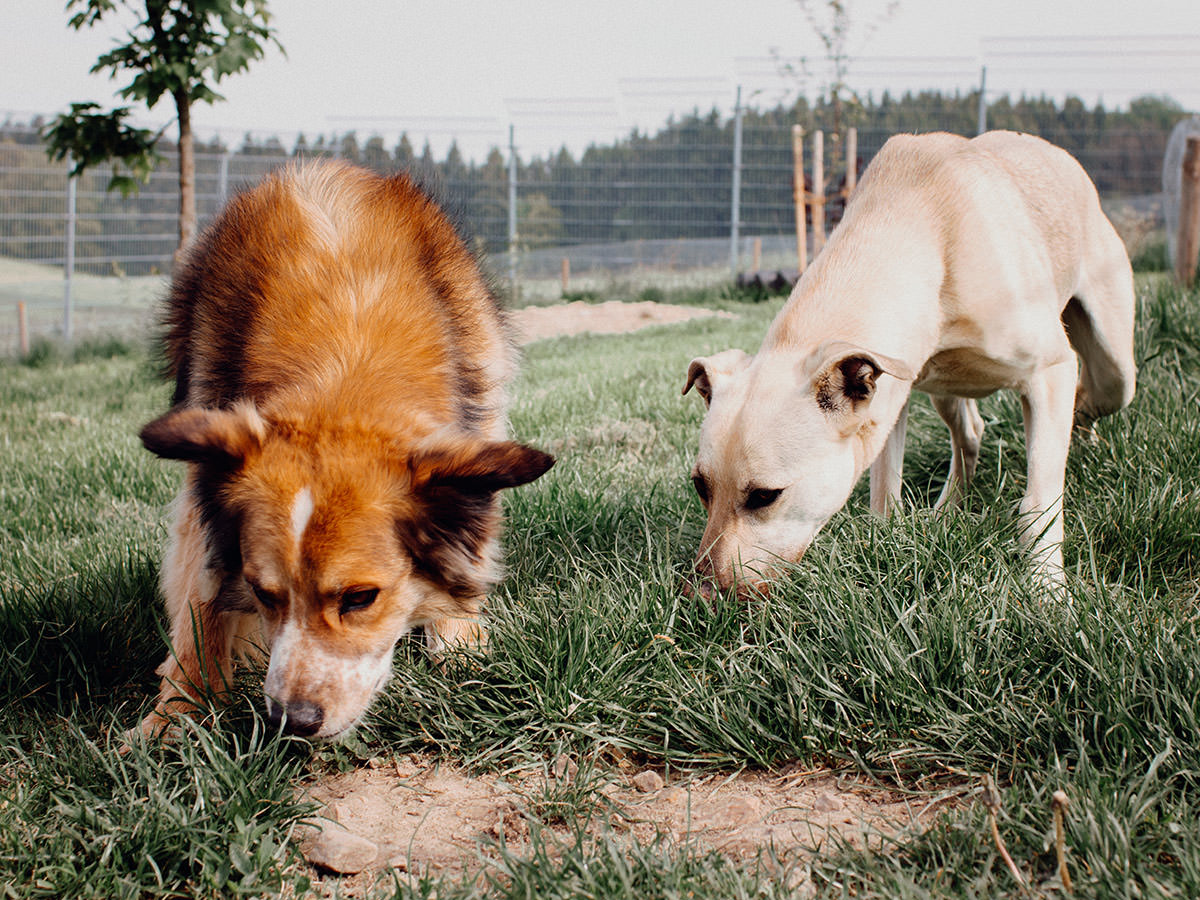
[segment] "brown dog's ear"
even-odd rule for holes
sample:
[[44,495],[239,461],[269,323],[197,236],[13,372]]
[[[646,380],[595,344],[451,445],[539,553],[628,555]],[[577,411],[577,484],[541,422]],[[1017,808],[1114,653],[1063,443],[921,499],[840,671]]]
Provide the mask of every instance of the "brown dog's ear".
[[239,465],[260,448],[265,437],[266,424],[252,404],[242,403],[228,409],[211,409],[195,407],[177,407],[143,427],[139,435],[145,447],[160,457],[191,462],[206,462],[232,466]]
[[912,381],[915,377],[909,367],[902,361],[876,353],[865,351],[844,342],[823,346],[818,352],[823,359],[812,382],[814,394],[819,407],[827,412],[852,413],[862,412],[873,398],[879,376],[885,373],[901,380]]
[[497,564],[489,556],[489,543],[501,524],[495,492],[536,480],[555,463],[553,456],[516,442],[470,442],[431,449],[408,459],[413,498],[420,511],[397,520],[397,532],[422,569],[455,596],[469,597],[482,595],[498,576]]
[[730,349],[708,357],[694,358],[689,365],[687,379],[682,394],[686,395],[694,385],[707,406],[710,406],[714,390],[721,382],[747,366],[751,357],[740,349]]
[[438,487],[473,494],[486,494],[532,482],[551,468],[555,461],[554,457],[537,449],[515,442],[505,441],[479,444],[465,443],[460,446],[435,449],[418,456],[409,462],[415,489]]

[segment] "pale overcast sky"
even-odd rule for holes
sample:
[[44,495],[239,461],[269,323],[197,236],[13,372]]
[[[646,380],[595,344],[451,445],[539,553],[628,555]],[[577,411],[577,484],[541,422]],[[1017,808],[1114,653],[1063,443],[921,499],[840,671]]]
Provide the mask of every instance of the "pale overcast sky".
[[[244,133],[279,134],[288,144],[300,130],[312,136],[356,130],[362,139],[377,131],[389,138],[406,128],[418,144],[426,134],[437,148],[454,131],[463,145],[503,143],[509,122],[516,124],[518,144],[531,152],[659,123],[670,110],[730,108],[739,83],[750,102],[772,106],[785,85],[771,56],[822,58],[820,46],[795,0],[591,0],[341,0],[336,4],[311,0],[271,0],[270,5],[286,57],[277,51],[221,85],[228,102],[194,111],[199,134],[217,133],[236,147]],[[1170,94],[1191,110],[1200,110],[1200,2],[1193,0],[902,0],[891,17],[865,39],[852,41],[851,86],[876,92],[928,86],[969,89],[978,82],[979,67],[987,62],[989,91],[1057,92],[1069,87],[1089,100],[1121,105],[1140,93]],[[118,33],[99,28],[78,34],[68,29],[62,0],[0,0],[0,117],[50,115],[84,99],[111,105],[115,84],[86,72]],[[858,24],[874,21],[886,0],[863,0],[853,6]],[[162,124],[174,114],[167,100],[141,119],[144,124]],[[1061,44],[1056,38],[1087,39]]]

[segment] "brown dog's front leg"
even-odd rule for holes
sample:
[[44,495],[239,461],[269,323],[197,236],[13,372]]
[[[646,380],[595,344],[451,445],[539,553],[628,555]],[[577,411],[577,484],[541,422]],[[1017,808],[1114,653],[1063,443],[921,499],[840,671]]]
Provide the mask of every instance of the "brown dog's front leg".
[[232,676],[232,646],[246,612],[218,602],[222,591],[221,577],[209,567],[207,541],[189,481],[175,501],[169,543],[163,562],[161,585],[170,624],[171,650],[157,671],[162,677],[159,697],[152,712],[143,719],[138,729],[148,738],[162,734],[176,715],[193,713],[205,697],[218,696],[227,690]]
[[473,611],[465,611],[462,615],[439,618],[424,625],[424,637],[427,651],[435,661],[442,662],[447,652],[462,649],[486,651],[488,640],[486,625],[480,614],[483,603],[483,597],[473,604]]

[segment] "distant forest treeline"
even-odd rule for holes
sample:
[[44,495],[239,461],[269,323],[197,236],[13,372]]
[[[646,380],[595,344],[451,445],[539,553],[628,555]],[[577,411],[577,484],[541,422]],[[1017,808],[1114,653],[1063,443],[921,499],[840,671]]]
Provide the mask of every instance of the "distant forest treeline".
[[[593,144],[577,156],[567,150],[517,161],[519,243],[524,247],[654,238],[720,237],[729,234],[734,120],[713,111],[670,120],[654,134],[636,131],[610,144]],[[418,152],[405,134],[390,148],[381,137],[349,133],[328,138],[300,136],[289,149],[278,139],[247,139],[235,150],[215,141],[199,144],[198,191],[202,218],[214,213],[220,201],[219,186],[252,182],[285,158],[335,155],[382,171],[410,168],[456,209],[487,250],[507,247],[508,163],[505,149],[493,148],[483,160],[466,160],[456,143],[438,160],[427,144]],[[1160,191],[1162,159],[1169,131],[1187,113],[1169,98],[1145,96],[1118,110],[1088,106],[1076,98],[1001,98],[988,103],[987,127],[1036,133],[1068,150],[1083,162],[1103,195],[1140,196]],[[845,173],[830,104],[801,100],[793,106],[743,112],[741,222],[743,234],[783,234],[793,227],[791,125],[828,130],[826,173],[831,191]],[[89,188],[80,188],[77,258],[133,273],[169,259],[173,247],[169,224],[175,208],[174,175],[168,164],[137,197],[121,198],[102,191],[108,173],[96,173]],[[9,123],[0,124],[0,255],[52,261],[61,242],[62,172],[46,162],[37,123]],[[970,136],[977,130],[979,94],[924,92],[867,99],[841,108],[842,127],[857,127],[859,165],[865,165],[890,134],[941,129]]]

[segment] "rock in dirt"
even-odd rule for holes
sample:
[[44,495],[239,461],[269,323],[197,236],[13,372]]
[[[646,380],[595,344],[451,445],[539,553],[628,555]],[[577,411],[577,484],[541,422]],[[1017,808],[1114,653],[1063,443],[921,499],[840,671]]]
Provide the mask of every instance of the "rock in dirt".
[[300,850],[309,863],[339,874],[355,874],[373,865],[379,857],[379,847],[373,842],[333,823],[328,823],[322,831],[315,832],[303,841]]
[[655,792],[662,789],[664,785],[664,780],[660,774],[653,770],[647,770],[635,775],[632,779],[632,783],[637,790],[644,793],[648,793]]
[[822,793],[813,801],[813,809],[818,812],[823,812],[827,813],[839,811],[844,808],[844,803],[829,793]]

